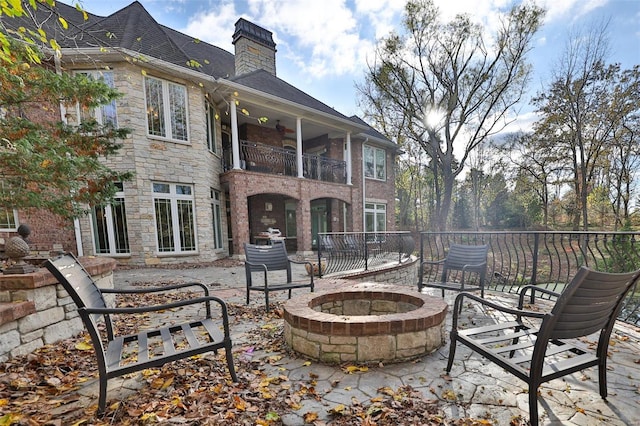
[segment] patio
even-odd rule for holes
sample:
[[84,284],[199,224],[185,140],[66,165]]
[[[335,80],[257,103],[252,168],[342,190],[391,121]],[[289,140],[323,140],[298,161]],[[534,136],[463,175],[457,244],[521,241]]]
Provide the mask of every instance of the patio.
[[[282,319],[277,308],[270,316],[264,313],[264,300],[258,295],[253,296],[248,307],[244,305],[244,272],[241,266],[229,264],[191,269],[143,269],[117,270],[115,274],[116,285],[121,286],[198,280],[210,286],[213,294],[223,297],[230,305],[233,318],[232,329],[237,372],[241,380],[254,385],[228,388],[235,401],[232,406],[226,405],[231,395],[215,394],[215,386],[208,387],[195,375],[184,374],[170,383],[164,371],[112,381],[109,392],[111,411],[102,421],[107,425],[114,418],[136,422],[153,421],[152,414],[157,413],[156,421],[164,419],[158,413],[168,413],[173,422],[188,424],[332,424],[336,425],[361,424],[367,417],[372,424],[410,424],[436,422],[441,418],[442,424],[528,424],[527,397],[525,384],[494,365],[484,364],[481,358],[460,346],[450,377],[444,374],[448,345],[413,361],[386,365],[348,365],[331,366],[309,361],[286,350],[282,344]],[[591,369],[542,385],[540,424],[557,425],[627,425],[640,423],[640,331],[635,327],[618,323],[612,337],[608,378],[609,398],[607,404],[598,396],[596,371]],[[44,398],[55,418],[65,424],[85,418],[98,425],[92,417],[97,399],[97,379],[90,378],[62,395],[46,396],[46,384],[40,384],[38,394]],[[197,419],[180,408],[174,393],[180,390],[192,396],[206,390],[198,406],[201,412],[209,404],[219,410]],[[351,286],[353,282],[326,278],[317,280],[317,292]],[[491,321],[492,312],[480,312],[473,305],[463,307],[469,322]],[[511,304],[513,295],[489,292],[488,298]],[[189,368],[180,363],[177,370],[196,367],[200,371],[210,364],[194,359]],[[25,391],[23,402],[27,408],[34,403],[32,395]],[[162,321],[179,313],[170,311],[165,318],[146,318],[145,321]],[[11,404],[0,404],[0,418],[7,413]],[[437,297],[441,291],[432,288],[429,293]],[[283,301],[287,295],[278,293],[276,300]],[[294,296],[308,292],[305,288],[294,292]],[[163,405],[178,411],[161,411]],[[116,394],[122,401],[113,407]],[[446,295],[449,303],[454,299],[452,293]],[[451,318],[450,312],[446,318],[448,330]],[[208,376],[225,373],[216,370]],[[407,283],[412,291],[416,283]],[[296,274],[306,274],[302,268]],[[139,404],[146,403],[147,411]]]

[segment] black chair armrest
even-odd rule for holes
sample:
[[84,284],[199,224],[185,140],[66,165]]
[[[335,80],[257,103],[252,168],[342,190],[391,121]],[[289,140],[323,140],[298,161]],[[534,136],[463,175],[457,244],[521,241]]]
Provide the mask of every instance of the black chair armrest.
[[224,316],[226,316],[227,310],[226,303],[221,299],[215,296],[208,296],[191,299],[178,301],[160,305],[114,308],[86,308],[88,307],[79,308],[90,314],[107,315],[142,313],[148,313],[166,310],[184,306],[195,305],[195,304],[215,302],[221,305]]
[[435,260],[429,261],[429,260],[421,262],[421,266],[424,265],[435,265],[444,263],[446,259],[438,259],[440,260]]
[[530,294],[531,299],[535,298],[535,293],[538,292],[550,295],[555,297],[559,297],[560,293],[547,289],[539,287],[535,285],[526,285],[520,289],[519,296],[518,308],[521,309],[524,305],[524,299],[528,291],[531,290],[531,296]]
[[486,267],[487,263],[488,262],[481,262],[483,263],[473,264],[465,264],[463,267],[463,271],[465,271],[469,269],[475,269],[483,267],[483,266]]
[[[313,271],[313,267],[312,263],[308,261],[300,261],[289,258],[290,263],[299,264],[309,265],[309,270]],[[311,276],[310,284],[313,284],[314,278],[313,279],[314,275],[313,272],[309,275]],[[319,268],[321,267],[320,265]]]
[[264,272],[268,272],[268,269],[266,265],[265,264],[255,263],[250,262],[245,260],[245,268],[246,266],[255,267],[260,267]]
[[465,297],[480,303],[481,305],[489,307],[503,313],[511,314],[517,317],[543,318],[548,313],[531,311],[520,309],[516,309],[507,307],[487,300],[468,292],[459,292],[455,299],[452,319],[453,323],[452,328],[457,328],[458,315],[461,311],[462,302]]
[[159,287],[152,287],[136,289],[101,289],[101,293],[122,294],[139,294],[160,292],[182,288],[196,286],[201,288],[206,296],[209,296],[209,290],[206,285],[198,282],[190,282],[188,283],[183,283],[175,284]]

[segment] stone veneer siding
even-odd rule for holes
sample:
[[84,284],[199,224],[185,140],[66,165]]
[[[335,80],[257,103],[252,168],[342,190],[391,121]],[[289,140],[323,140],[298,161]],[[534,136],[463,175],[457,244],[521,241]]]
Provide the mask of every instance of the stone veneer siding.
[[[217,153],[208,151],[206,135],[205,96],[204,89],[186,79],[156,71],[147,71],[147,76],[186,86],[187,113],[189,141],[180,141],[148,135],[144,81],[145,77],[141,72],[141,68],[123,62],[112,65],[116,89],[124,95],[117,102],[118,126],[131,129],[131,134],[125,139],[119,154],[104,161],[111,168],[122,171],[134,171],[133,180],[124,183],[125,202],[130,250],[130,255],[113,255],[120,264],[152,265],[208,262],[228,256],[227,246],[220,249],[214,248],[213,225],[210,191],[213,187],[224,195],[219,179],[222,168],[222,140],[220,122],[216,121],[216,133]],[[191,185],[193,189],[194,214],[197,248],[196,252],[170,253],[161,253],[157,251],[155,216],[152,187],[153,182]],[[80,219],[84,255],[95,255],[91,219],[88,215]],[[222,214],[222,229],[227,230],[226,215]],[[225,208],[224,197],[220,201],[222,213]],[[223,244],[228,243],[225,232]]]
[[[62,286],[46,269],[42,268],[35,272],[27,274],[0,275],[0,362],[4,362],[14,357],[29,353],[41,347],[73,336],[84,330],[84,326],[77,311],[77,307]],[[100,288],[113,288],[113,271],[116,261],[106,258],[81,258],[80,260]],[[107,304],[113,305],[115,295],[107,295]]]
[[446,312],[448,307],[444,299],[413,292],[394,286],[381,286],[377,284],[370,286],[360,286],[322,294],[308,294],[288,300],[284,307],[284,337],[288,346],[295,351],[317,361],[333,364],[345,362],[398,362],[410,360],[432,352],[444,344]]

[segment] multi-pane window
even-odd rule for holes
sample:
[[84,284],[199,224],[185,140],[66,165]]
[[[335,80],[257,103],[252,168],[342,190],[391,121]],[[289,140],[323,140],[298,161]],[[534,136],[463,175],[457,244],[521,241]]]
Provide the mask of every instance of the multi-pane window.
[[377,203],[365,203],[365,232],[386,232],[386,205]]
[[211,188],[211,200],[213,227],[213,233],[214,249],[223,249],[222,232],[221,207],[221,195],[220,191],[215,190]]
[[16,231],[18,226],[17,214],[16,210],[12,209],[6,209],[0,208],[0,231]]
[[[77,109],[78,123],[86,121],[89,119],[95,119],[100,125],[110,125],[116,128],[117,126],[116,104],[114,99],[110,103],[94,108],[89,108],[78,104]],[[86,70],[88,71],[75,71],[76,74],[84,75],[92,79],[101,81],[111,88],[115,88],[114,79],[114,75],[112,71]]]
[[118,191],[115,195],[112,203],[105,206],[95,206],[92,210],[92,220],[95,251],[96,254],[107,254],[111,255],[126,254],[130,253],[124,194],[122,183],[117,183]]
[[196,243],[193,190],[191,185],[163,183],[153,183],[153,198],[155,215],[157,247],[159,253],[171,253],[192,252],[196,251]]
[[170,139],[184,141],[188,141],[187,118],[186,86],[151,77],[145,77],[145,90],[147,113],[148,135],[163,137]]
[[207,141],[208,150],[214,153],[217,152],[216,141],[216,125],[215,127],[216,119],[215,121],[216,113],[215,109],[209,102],[205,102],[206,119]]
[[365,177],[381,180],[386,180],[386,153],[384,149],[372,147],[365,144],[364,151],[364,159]]

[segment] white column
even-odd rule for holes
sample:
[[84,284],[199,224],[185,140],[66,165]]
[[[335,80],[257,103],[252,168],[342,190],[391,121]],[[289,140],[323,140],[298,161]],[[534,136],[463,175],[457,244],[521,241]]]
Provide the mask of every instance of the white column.
[[304,178],[303,161],[303,156],[302,158],[303,152],[302,138],[301,123],[301,118],[297,116],[296,121],[296,134],[297,138],[296,145],[296,155],[298,175],[299,178]]
[[236,106],[235,99],[232,99],[230,104],[231,122],[232,153],[233,169],[241,169],[240,160],[240,152],[238,132],[238,124]]
[[352,168],[351,147],[351,137],[350,139],[351,132],[347,132],[346,137],[346,182],[348,185],[352,185]]

